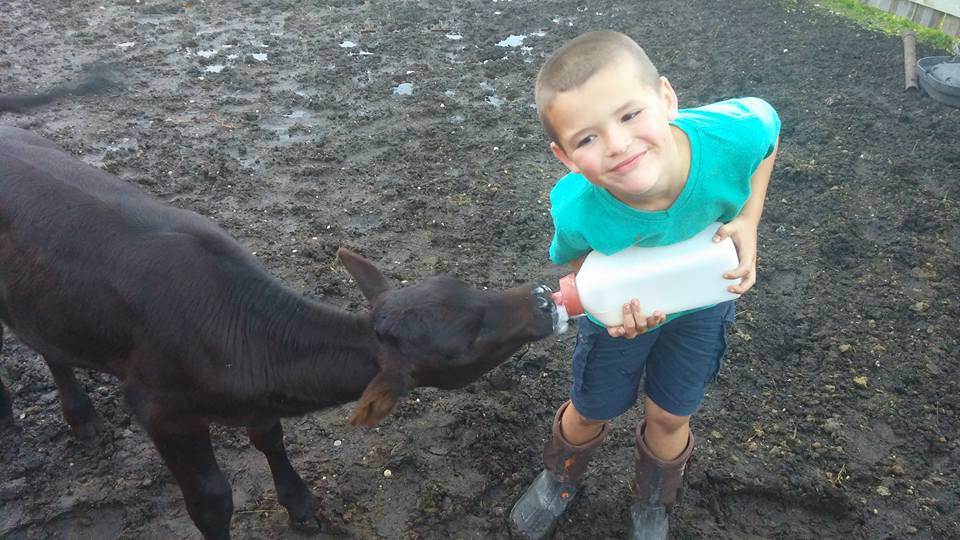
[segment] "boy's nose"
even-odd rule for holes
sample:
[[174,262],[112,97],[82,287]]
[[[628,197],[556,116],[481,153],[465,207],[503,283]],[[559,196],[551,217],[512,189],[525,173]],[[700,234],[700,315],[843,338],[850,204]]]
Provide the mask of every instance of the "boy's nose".
[[625,130],[619,129],[611,132],[607,139],[607,146],[608,154],[612,156],[618,155],[624,153],[629,147],[632,141],[630,134]]
[[614,156],[624,153],[629,147],[632,141],[632,139],[626,134],[619,134],[621,135],[610,137],[607,147],[609,155]]

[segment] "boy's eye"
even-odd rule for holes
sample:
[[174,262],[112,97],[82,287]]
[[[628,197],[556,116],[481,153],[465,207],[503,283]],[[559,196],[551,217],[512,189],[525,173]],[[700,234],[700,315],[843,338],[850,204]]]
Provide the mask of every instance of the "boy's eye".
[[575,147],[578,148],[582,147],[588,144],[594,140],[595,136],[591,135],[581,139],[576,143]]
[[633,119],[637,116],[643,111],[641,110],[636,110],[638,111],[633,111],[626,114],[622,117],[621,121],[623,122],[627,122]]

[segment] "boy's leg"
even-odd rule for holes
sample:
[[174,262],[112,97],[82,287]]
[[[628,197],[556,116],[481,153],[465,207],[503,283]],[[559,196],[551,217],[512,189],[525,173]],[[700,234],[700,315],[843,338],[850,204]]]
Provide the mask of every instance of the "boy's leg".
[[684,416],[676,415],[662,408],[647,396],[644,400],[644,420],[646,426],[644,440],[651,452],[662,460],[673,460],[685,450],[690,433],[690,415]]
[[642,422],[636,429],[634,502],[631,507],[632,528],[630,540],[663,540],[667,538],[669,527],[669,515],[670,511],[679,498],[687,462],[691,456],[694,444],[694,437],[690,433],[680,454],[669,460],[662,459],[653,453],[646,442],[645,431],[650,427]]
[[662,334],[649,355],[646,372],[645,422],[637,427],[635,497],[631,512],[633,526],[631,535],[632,539],[661,540],[667,537],[670,510],[678,499],[686,464],[692,452],[694,439],[689,428],[690,417],[700,406],[707,386],[714,380],[721,365],[726,346],[726,328],[733,320],[733,302],[728,302],[677,318],[661,328]]
[[551,436],[546,442],[543,452],[544,469],[529,487],[513,508],[510,515],[512,529],[521,538],[541,540],[549,537],[555,528],[557,520],[575,496],[578,481],[585,472],[593,451],[600,446],[607,434],[607,423],[602,421],[591,426],[598,430],[593,437],[577,443],[572,442],[565,437],[561,427],[562,417],[580,417],[579,413],[571,412],[573,408],[571,401],[567,401],[557,411],[552,425]]
[[595,439],[606,428],[606,421],[602,420],[596,420],[585,417],[577,411],[573,403],[569,402],[562,414],[560,421],[560,430],[563,438],[571,444],[575,445],[579,445]]
[[544,448],[544,469],[527,490],[511,511],[511,527],[522,538],[547,538],[553,531],[559,517],[572,500],[576,492],[577,482],[586,470],[589,457],[606,436],[606,420],[618,416],[635,404],[638,386],[645,359],[656,339],[656,330],[632,340],[610,337],[604,328],[583,319],[578,325],[578,338],[573,360],[573,386],[571,390],[571,399],[558,410],[553,424],[552,433]]

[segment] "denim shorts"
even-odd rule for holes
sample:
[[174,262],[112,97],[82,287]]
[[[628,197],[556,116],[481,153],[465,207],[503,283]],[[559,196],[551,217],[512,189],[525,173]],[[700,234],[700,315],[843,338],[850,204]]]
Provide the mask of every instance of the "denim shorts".
[[726,346],[726,332],[735,319],[733,300],[678,317],[633,339],[610,337],[605,328],[585,318],[579,319],[577,341],[573,357],[573,381],[570,398],[579,413],[588,419],[609,420],[625,412],[637,402],[640,381],[644,379],[644,392],[654,403],[675,416],[690,416],[699,408],[708,385],[715,381],[722,364]]

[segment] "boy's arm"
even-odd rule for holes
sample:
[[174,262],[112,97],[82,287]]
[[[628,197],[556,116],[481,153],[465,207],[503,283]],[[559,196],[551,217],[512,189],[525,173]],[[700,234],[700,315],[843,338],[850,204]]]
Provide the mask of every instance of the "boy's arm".
[[[613,327],[607,327],[608,334],[612,337],[623,337],[631,339],[647,331],[647,329],[652,328],[661,324],[666,320],[666,316],[661,312],[657,311],[650,315],[644,314],[638,300],[635,299],[630,302],[622,306],[624,323],[622,325]],[[575,272],[579,272],[580,269],[589,252],[573,260],[569,263]]]
[[760,164],[751,178],[751,194],[738,215],[728,223],[720,227],[714,238],[715,243],[731,236],[736,246],[740,262],[737,268],[722,275],[727,279],[741,279],[739,284],[728,287],[729,291],[738,294],[742,294],[748,291],[756,282],[757,242],[757,231],[763,208],[767,189],[772,172],[779,143],[778,139],[773,151]]
[[589,252],[588,252],[568,263],[572,266],[574,272],[579,272],[579,271]]

